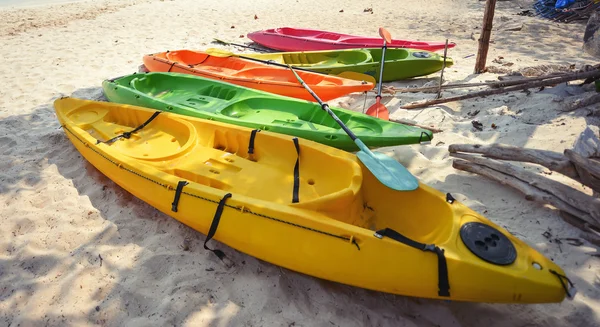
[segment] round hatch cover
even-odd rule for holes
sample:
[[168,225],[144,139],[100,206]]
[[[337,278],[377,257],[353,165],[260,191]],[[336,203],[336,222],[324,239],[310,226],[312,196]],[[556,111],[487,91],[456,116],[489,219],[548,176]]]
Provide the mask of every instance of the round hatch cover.
[[471,222],[463,225],[460,230],[460,235],[463,242],[471,252],[480,258],[488,262],[499,265],[508,265],[514,262],[517,254],[514,246],[510,240],[503,234],[496,229],[488,225],[477,222]]

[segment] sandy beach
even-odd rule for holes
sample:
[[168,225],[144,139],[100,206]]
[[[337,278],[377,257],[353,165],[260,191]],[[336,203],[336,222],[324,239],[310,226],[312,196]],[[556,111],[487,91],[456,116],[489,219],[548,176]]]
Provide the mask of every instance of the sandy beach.
[[[0,144],[0,326],[166,326],[489,326],[600,326],[600,258],[592,256],[598,249],[586,241],[581,247],[555,242],[541,235],[548,230],[555,238],[579,237],[579,230],[564,222],[553,208],[524,200],[523,194],[482,177],[455,170],[446,148],[453,143],[502,143],[560,152],[570,147],[587,125],[598,125],[600,119],[581,109],[568,113],[560,112],[558,99],[582,93],[581,87],[561,85],[556,87],[454,102],[419,110],[401,110],[400,104],[431,97],[435,94],[414,93],[383,97],[392,118],[402,118],[443,129],[430,144],[386,148],[425,184],[448,193],[502,226],[562,267],[579,289],[575,299],[558,304],[514,305],[447,302],[379,293],[317,279],[269,264],[213,241],[236,264],[229,268],[202,246],[205,236],[168,217],[120,188],[81,157],[60,128],[51,102],[63,95],[103,101],[101,80],[136,72],[144,54],[169,50],[220,47],[212,42],[213,37],[240,43],[248,43],[247,32],[282,26],[307,27],[375,37],[379,25],[387,28],[394,38],[457,42],[457,47],[448,51],[455,64],[444,72],[446,82],[470,82],[496,80],[500,74],[472,74],[485,1],[460,0],[400,1],[285,1],[105,0],[22,7],[0,6]],[[585,23],[563,24],[515,14],[530,8],[532,1],[498,1],[488,61],[493,71],[519,71],[525,75],[567,70],[571,66],[595,65],[599,61],[581,51]],[[364,95],[356,94],[329,102],[359,111],[363,108]],[[436,83],[439,73],[425,78],[387,84],[398,87]],[[473,116],[484,125],[481,132],[472,127]],[[465,90],[449,90],[443,95],[462,94]],[[376,100],[372,93],[367,100],[367,107]]]

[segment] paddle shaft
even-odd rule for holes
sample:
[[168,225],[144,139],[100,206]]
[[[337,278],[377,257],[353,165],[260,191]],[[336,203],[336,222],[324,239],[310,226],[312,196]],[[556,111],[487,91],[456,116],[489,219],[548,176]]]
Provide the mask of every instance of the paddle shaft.
[[407,169],[394,159],[382,153],[374,153],[332,112],[328,105],[323,102],[301,78],[289,64],[289,68],[301,84],[318,102],[323,110],[327,112],[355,143],[360,150],[356,154],[358,158],[371,173],[385,186],[398,191],[413,191],[419,187],[419,182]]
[[[248,57],[241,55],[234,55],[236,56],[243,59],[255,61],[272,65],[286,68],[290,68],[287,64],[283,64],[270,60],[265,60],[249,57]],[[308,72],[321,74],[325,75],[329,75],[327,73],[311,70],[294,66],[294,69]]]
[[380,69],[379,82],[377,90],[377,97],[380,98],[381,98],[382,85],[383,74],[385,58],[385,54],[387,47],[387,43],[385,39],[383,39],[384,43],[382,50],[381,63]]
[[328,104],[322,102],[322,101],[314,91],[301,79],[297,76],[296,76],[304,88],[317,100],[320,105],[322,109],[326,111],[340,126],[349,136],[354,142],[357,138],[356,135],[349,129],[347,127],[330,109],[328,105]]

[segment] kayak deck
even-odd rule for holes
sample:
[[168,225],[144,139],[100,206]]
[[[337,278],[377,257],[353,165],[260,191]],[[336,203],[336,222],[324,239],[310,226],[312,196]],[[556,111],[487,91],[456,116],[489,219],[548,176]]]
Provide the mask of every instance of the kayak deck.
[[[282,95],[313,101],[312,97],[301,85],[289,69],[269,65],[233,57],[224,57],[212,56],[204,52],[185,50],[179,50],[144,56],[144,64],[150,71],[161,72],[176,72],[197,75],[208,78],[221,80],[231,83]],[[373,83],[363,82],[315,73],[300,71],[298,72],[308,85],[327,101],[350,93],[367,91],[373,88]]]
[[[301,137],[346,150],[358,150],[357,146],[333,119],[315,103],[292,99],[199,77],[182,74],[149,73],[130,75],[103,83],[104,92],[108,99],[112,101],[143,106],[201,118],[210,119],[243,126]],[[333,107],[333,111],[366,145],[371,147],[413,144],[431,140],[434,136],[431,132],[423,129],[378,119],[353,111]]]
[[[382,48],[365,48],[361,49],[330,50],[274,53],[245,53],[240,55],[262,60],[269,60],[280,63],[309,69],[329,74],[338,74],[347,71],[370,75],[378,81],[382,54]],[[384,82],[406,79],[431,74],[443,69],[444,57],[432,52],[421,50],[397,48],[386,49],[385,60],[385,67],[383,77]],[[446,67],[452,66],[454,61],[450,58],[446,58]]]
[[[250,39],[266,47],[283,51],[299,51],[328,50],[383,47],[383,40],[378,37],[370,37],[353,35],[320,30],[286,27],[282,27],[252,32],[247,35]],[[408,40],[400,40],[396,39],[387,44],[388,48],[409,48],[430,51],[437,51],[445,48],[445,42],[431,42]],[[453,43],[449,43],[447,48],[452,48],[457,44]]]
[[[266,132],[255,134],[253,157],[248,150],[252,137],[251,129],[167,113],[158,114],[145,108],[66,98],[55,101],[57,116],[68,137],[85,158],[112,180],[139,198],[196,230],[206,234],[212,224],[218,203],[224,204],[215,238],[234,248],[266,261],[313,276],[379,291],[422,297],[454,300],[521,303],[560,302],[565,294],[559,278],[549,271],[565,274],[557,265],[503,229],[456,201],[448,202],[444,194],[424,185],[411,192],[397,192],[384,186],[351,154],[305,140],[295,141],[289,136]],[[510,240],[516,249],[516,259],[508,265],[495,265],[478,258],[465,247],[459,234],[461,229],[469,223],[479,223],[495,229],[495,233]],[[388,236],[377,237],[373,232],[391,228],[411,240],[439,248],[442,255],[398,241]],[[96,142],[108,140],[137,128],[136,132],[110,143]],[[446,276],[448,283],[441,282]]]

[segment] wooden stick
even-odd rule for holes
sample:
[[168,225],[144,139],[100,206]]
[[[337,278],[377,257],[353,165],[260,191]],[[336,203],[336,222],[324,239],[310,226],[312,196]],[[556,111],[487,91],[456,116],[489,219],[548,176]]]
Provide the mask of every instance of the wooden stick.
[[529,162],[541,165],[549,169],[560,173],[575,179],[578,175],[572,163],[562,154],[551,151],[523,148],[508,145],[498,144],[487,145],[471,144],[452,144],[447,148],[450,153],[462,152],[483,154],[485,157],[497,159],[524,162]]
[[389,119],[389,121],[402,124],[416,127],[428,130],[432,132],[433,133],[439,133],[443,132],[443,130],[435,128],[417,124],[405,119]]
[[538,175],[508,163],[498,161],[493,159],[489,159],[474,155],[458,153],[450,153],[451,156],[473,162],[477,164],[482,165],[516,178],[533,186],[539,189],[555,196],[578,210],[586,212],[595,219],[594,224],[600,224],[600,199],[598,199],[583,193],[571,187],[561,183]]
[[486,61],[491,33],[496,2],[496,0],[487,0],[485,9],[484,13],[483,22],[481,33],[479,40],[479,45],[475,67],[474,72],[476,74],[482,73],[484,70],[486,65]]
[[[502,81],[483,82],[477,83],[466,83],[448,84],[440,86],[443,89],[465,88],[474,87],[486,87],[496,88],[508,86],[518,85],[534,81],[544,80],[546,79],[559,77],[574,76],[581,73],[576,71],[576,73],[558,74],[555,73],[543,76],[531,78],[525,78],[512,80]],[[395,93],[410,93],[435,91],[440,87],[438,86],[408,88],[392,88]]]
[[441,98],[441,94],[442,88],[443,78],[444,70],[446,66],[446,62],[448,45],[448,39],[446,39],[444,51],[444,56],[443,65],[441,71],[439,85],[437,94],[436,98]]
[[492,95],[538,87],[552,85],[579,79],[584,79],[590,77],[600,77],[600,70],[595,70],[587,72],[566,76],[561,76],[538,81],[534,81],[510,87],[474,92],[463,95],[452,97],[414,102],[401,106],[404,109],[412,109],[426,107],[426,106],[455,101],[484,96]]
[[453,160],[453,168],[481,175],[487,177],[500,183],[514,188],[524,194],[526,200],[550,204],[560,210],[564,211],[581,219],[595,226],[600,225],[594,218],[587,213],[577,208],[572,206],[556,196],[552,194],[543,191],[531,185],[531,184],[488,167],[464,160]]
[[561,110],[566,112],[571,111],[588,106],[594,104],[599,103],[600,101],[600,94],[597,93],[582,99],[578,99],[565,105]]

